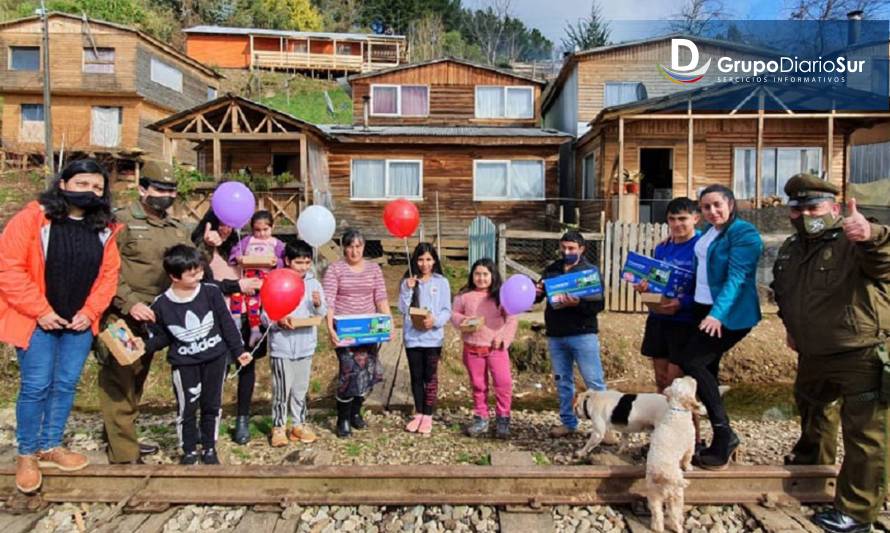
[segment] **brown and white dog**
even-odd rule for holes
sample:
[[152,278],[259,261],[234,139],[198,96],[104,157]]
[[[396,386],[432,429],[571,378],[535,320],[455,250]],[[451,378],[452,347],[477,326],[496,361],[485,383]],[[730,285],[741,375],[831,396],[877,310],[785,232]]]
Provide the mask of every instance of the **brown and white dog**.
[[668,399],[665,395],[656,393],[627,394],[616,391],[598,391],[588,390],[578,395],[575,400],[574,411],[578,418],[590,420],[593,426],[588,441],[576,454],[580,456],[586,456],[613,431],[624,433],[651,432],[656,422],[668,409]]
[[695,446],[695,431],[691,414],[699,407],[696,398],[696,381],[690,377],[676,378],[664,392],[668,399],[669,408],[659,418],[651,435],[646,464],[646,487],[644,492],[652,515],[650,527],[653,531],[660,532],[664,531],[664,509],[667,509],[668,522],[672,529],[678,533],[682,532],[683,521],[684,491],[689,482],[684,479],[683,471],[690,470]]

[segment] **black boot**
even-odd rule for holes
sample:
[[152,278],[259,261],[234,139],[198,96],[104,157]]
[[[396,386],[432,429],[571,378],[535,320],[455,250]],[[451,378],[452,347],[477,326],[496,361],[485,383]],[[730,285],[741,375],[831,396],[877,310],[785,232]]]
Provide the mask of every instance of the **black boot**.
[[714,427],[714,435],[711,446],[701,452],[695,465],[705,469],[718,470],[726,468],[735,455],[735,453],[740,443],[738,436],[732,430],[728,425],[718,425]]
[[250,441],[249,420],[249,415],[240,415],[236,417],[236,426],[233,440],[239,444],[245,444]]
[[360,396],[354,396],[352,402],[350,424],[353,429],[361,430],[366,428],[367,424],[361,415],[361,409],[363,404],[364,398]]
[[337,399],[337,418],[336,433],[339,438],[346,438],[351,436],[351,431],[350,420],[353,400],[343,401]]

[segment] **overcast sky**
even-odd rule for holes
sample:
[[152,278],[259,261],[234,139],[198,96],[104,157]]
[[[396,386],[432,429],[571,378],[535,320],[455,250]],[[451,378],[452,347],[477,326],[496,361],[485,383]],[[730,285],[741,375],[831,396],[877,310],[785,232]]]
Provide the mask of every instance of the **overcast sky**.
[[[529,27],[536,27],[556,45],[559,45],[567,22],[575,23],[579,18],[586,17],[589,13],[591,5],[590,0],[511,0],[511,10],[513,15],[520,19]],[[667,20],[680,9],[684,0],[600,0],[601,11],[605,19],[613,22],[611,40],[621,41],[640,36],[623,36],[634,24],[623,24],[619,21],[648,20]],[[725,2],[732,5],[734,19],[768,19],[785,18],[781,12],[781,1],[771,0],[743,0],[735,3]],[[482,0],[464,0],[463,4],[467,7],[477,5]]]

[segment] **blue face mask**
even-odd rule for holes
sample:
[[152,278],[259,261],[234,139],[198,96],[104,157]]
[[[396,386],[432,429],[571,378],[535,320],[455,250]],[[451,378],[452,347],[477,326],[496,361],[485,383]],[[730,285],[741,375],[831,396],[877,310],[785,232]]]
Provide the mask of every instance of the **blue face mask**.
[[564,257],[564,263],[569,266],[576,264],[579,261],[580,257],[578,254],[565,254]]

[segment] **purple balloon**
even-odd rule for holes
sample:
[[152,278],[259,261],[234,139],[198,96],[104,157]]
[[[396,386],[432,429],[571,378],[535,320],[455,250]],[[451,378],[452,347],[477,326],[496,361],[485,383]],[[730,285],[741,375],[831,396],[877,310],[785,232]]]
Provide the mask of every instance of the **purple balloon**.
[[499,294],[501,306],[508,314],[513,315],[525,312],[533,306],[536,294],[535,286],[529,277],[522,274],[514,274],[501,286]]
[[255,211],[255,197],[245,184],[235,181],[229,181],[219,185],[212,195],[211,204],[213,211],[222,223],[236,229],[241,228],[247,224]]

